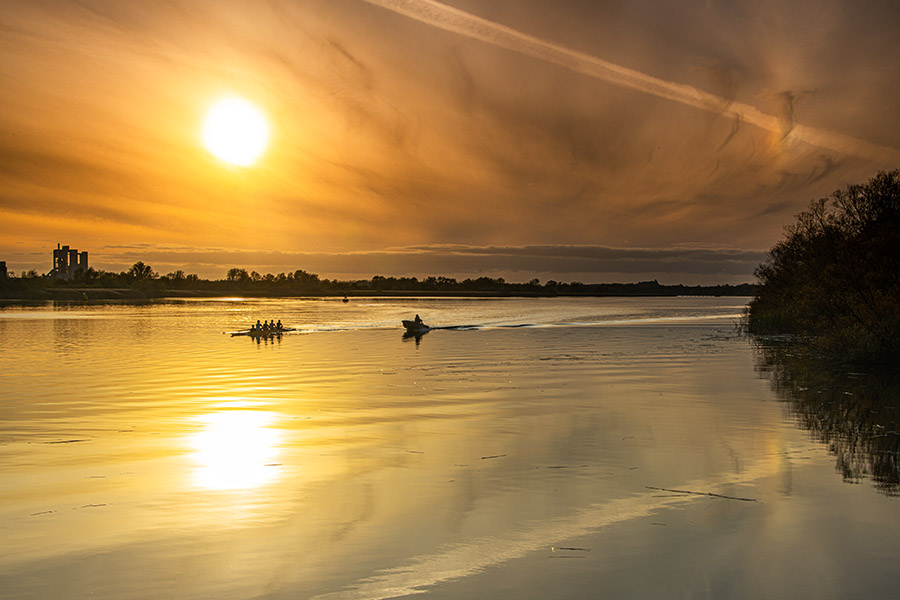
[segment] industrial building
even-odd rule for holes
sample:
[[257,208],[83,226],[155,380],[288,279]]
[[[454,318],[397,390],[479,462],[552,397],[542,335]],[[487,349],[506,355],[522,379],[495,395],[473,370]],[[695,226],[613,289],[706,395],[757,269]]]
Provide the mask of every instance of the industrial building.
[[72,249],[68,246],[60,246],[59,243],[57,249],[53,251],[53,268],[48,275],[49,277],[68,280],[73,278],[79,270],[85,273],[88,269],[88,251],[80,252],[76,249]]

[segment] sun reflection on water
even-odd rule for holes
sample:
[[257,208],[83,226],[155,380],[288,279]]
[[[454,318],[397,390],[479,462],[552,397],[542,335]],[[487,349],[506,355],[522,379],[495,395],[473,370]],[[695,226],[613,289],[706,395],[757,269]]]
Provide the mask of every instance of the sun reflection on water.
[[190,444],[194,451],[192,457],[199,467],[195,472],[195,483],[200,487],[212,490],[244,490],[260,487],[272,481],[278,473],[275,463],[279,453],[278,445],[280,433],[269,426],[275,421],[275,413],[260,411],[235,410],[206,414],[196,418],[204,427],[191,436]]

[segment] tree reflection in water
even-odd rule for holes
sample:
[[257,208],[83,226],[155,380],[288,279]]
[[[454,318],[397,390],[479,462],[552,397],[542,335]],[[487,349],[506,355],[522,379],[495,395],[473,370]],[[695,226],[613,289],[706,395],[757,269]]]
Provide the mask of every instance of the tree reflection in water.
[[865,478],[870,478],[878,490],[890,496],[900,496],[900,377],[896,372],[860,371],[832,368],[813,357],[801,346],[786,340],[756,339],[757,371],[772,382],[772,386],[781,399],[789,405],[791,413],[801,427],[808,430],[837,456],[836,470],[841,473],[845,481],[858,483]]

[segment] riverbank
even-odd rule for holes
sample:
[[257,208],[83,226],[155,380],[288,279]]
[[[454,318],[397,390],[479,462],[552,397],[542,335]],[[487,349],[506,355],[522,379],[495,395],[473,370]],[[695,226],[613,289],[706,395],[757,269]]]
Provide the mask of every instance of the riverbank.
[[653,289],[642,288],[637,284],[606,284],[586,287],[585,291],[521,290],[382,290],[366,289],[344,290],[308,290],[298,291],[273,289],[176,289],[149,287],[128,287],[106,288],[82,287],[20,287],[16,289],[0,289],[0,300],[14,302],[67,301],[72,302],[114,300],[141,300],[171,298],[208,298],[229,296],[252,298],[347,297],[431,297],[480,298],[500,297],[541,298],[566,297],[673,297],[680,296],[725,297],[735,296],[746,297],[753,295],[753,286],[659,286]]

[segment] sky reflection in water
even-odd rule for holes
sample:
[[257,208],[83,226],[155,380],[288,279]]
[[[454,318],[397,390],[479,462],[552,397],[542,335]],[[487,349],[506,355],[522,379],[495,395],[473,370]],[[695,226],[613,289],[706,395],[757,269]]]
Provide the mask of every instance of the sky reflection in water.
[[[785,389],[834,389],[854,393],[850,387],[800,385],[802,378],[736,335],[730,316],[741,312],[739,300],[677,299],[355,300],[348,305],[318,300],[204,301],[138,306],[13,308],[0,312],[0,335],[17,343],[0,348],[0,368],[4,372],[0,437],[0,597],[191,598],[387,598],[427,591],[430,597],[584,598],[603,588],[613,597],[712,596],[717,598],[878,596],[893,585],[891,558],[900,552],[896,499],[875,491],[862,470],[851,487],[836,473],[831,450],[861,431],[875,431],[869,421],[834,419],[826,437],[797,427],[812,423],[785,413]],[[279,318],[303,331],[267,343],[222,335],[259,318]],[[479,324],[477,329],[432,331],[417,344],[404,342],[398,319],[417,313],[438,325]],[[704,496],[705,491],[747,500]]]

